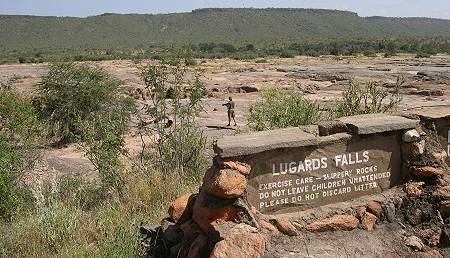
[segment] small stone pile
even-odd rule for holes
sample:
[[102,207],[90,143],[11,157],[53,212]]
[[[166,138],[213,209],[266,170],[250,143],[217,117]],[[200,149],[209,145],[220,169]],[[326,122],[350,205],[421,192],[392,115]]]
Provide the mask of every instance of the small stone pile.
[[181,196],[173,202],[168,211],[170,217],[164,220],[160,226],[152,228],[141,227],[141,233],[148,236],[143,242],[144,250],[153,257],[216,257],[262,257],[265,250],[265,239],[258,231],[259,226],[255,218],[255,210],[251,208],[245,198],[247,183],[247,178],[252,170],[249,165],[229,160],[223,160],[216,156],[211,168],[205,174],[199,193]]

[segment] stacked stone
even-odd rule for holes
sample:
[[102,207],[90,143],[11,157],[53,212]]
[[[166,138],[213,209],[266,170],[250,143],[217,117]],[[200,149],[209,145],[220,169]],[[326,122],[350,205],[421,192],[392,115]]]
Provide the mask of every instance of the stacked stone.
[[187,194],[176,199],[171,205],[168,212],[170,216],[166,221],[171,227],[162,226],[153,229],[141,230],[147,233],[148,237],[143,243],[149,253],[154,257],[262,257],[265,250],[265,239],[258,231],[258,226],[254,217],[255,213],[245,199],[247,184],[247,178],[250,174],[252,168],[246,164],[229,160],[223,160],[216,156],[213,166],[208,169],[204,177],[202,186],[197,194]]

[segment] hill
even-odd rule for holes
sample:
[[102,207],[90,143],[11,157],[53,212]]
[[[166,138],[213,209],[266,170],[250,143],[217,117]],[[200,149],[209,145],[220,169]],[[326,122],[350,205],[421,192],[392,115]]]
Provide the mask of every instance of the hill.
[[165,45],[176,42],[190,42],[194,43],[209,42],[218,42],[244,44],[249,43],[258,44],[270,42],[300,42],[336,39],[377,39],[389,37],[450,37],[450,20],[420,18],[359,17],[356,13],[345,11],[313,9],[285,9],[272,8],[268,9],[201,9],[186,13],[160,14],[153,15],[147,14],[106,14],[84,18],[28,16],[18,15],[0,15],[0,49],[4,51],[18,50],[80,48],[78,49],[133,47],[155,45]]

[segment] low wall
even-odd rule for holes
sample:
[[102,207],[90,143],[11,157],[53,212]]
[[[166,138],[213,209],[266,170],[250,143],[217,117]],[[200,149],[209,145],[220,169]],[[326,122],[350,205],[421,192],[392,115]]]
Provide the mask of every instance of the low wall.
[[[225,137],[219,140],[215,149],[217,154],[223,159],[228,159],[248,164],[252,167],[252,172],[248,179],[247,198],[252,206],[262,213],[271,215],[295,212],[333,203],[349,200],[369,194],[379,193],[394,186],[402,184],[410,173],[402,167],[402,137],[404,132],[417,127],[419,120],[377,114],[350,117],[312,127],[283,129],[242,135]],[[330,131],[335,134],[328,135]]]

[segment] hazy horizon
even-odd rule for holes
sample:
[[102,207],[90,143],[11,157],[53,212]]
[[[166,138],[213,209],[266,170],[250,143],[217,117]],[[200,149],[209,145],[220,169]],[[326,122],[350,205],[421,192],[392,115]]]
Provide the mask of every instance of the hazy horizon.
[[32,0],[0,0],[0,14],[13,15],[61,16],[83,17],[103,14],[104,13],[118,13],[122,14],[135,13],[146,14],[169,13],[189,12],[195,9],[208,8],[311,8],[323,9],[342,10],[355,12],[364,17],[371,16],[406,17],[426,17],[433,18],[450,19],[450,1],[444,0],[431,0],[427,1],[417,0],[400,0],[396,1],[384,0],[373,1],[373,0],[362,1],[356,0],[318,0],[312,1],[298,0],[262,1],[252,0],[248,1],[226,0],[221,1],[213,0],[157,0],[153,1],[139,0],[124,1],[118,0],[81,0],[77,1],[59,0],[41,0],[37,3]]

